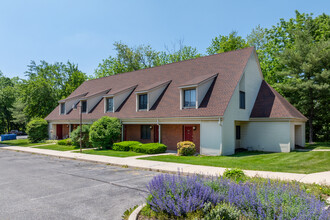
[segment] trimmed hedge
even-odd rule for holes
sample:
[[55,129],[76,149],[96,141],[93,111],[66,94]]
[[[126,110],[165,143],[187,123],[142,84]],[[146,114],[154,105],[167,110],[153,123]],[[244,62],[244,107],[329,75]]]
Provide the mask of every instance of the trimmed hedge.
[[113,147],[112,149],[116,151],[129,151],[131,146],[133,145],[137,145],[141,144],[140,142],[136,141],[124,141],[122,142],[115,143],[114,142]]
[[156,154],[159,153],[163,153],[167,150],[167,146],[163,144],[155,143],[150,143],[146,144],[141,144],[133,145],[130,147],[132,151],[136,152],[137,153]]
[[62,145],[72,145],[72,141],[71,138],[66,139],[60,140],[57,142],[57,144]]

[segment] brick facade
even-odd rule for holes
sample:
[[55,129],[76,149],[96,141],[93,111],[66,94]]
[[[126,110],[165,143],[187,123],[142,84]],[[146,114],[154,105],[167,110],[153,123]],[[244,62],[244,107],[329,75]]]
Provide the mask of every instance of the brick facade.
[[[168,150],[177,150],[177,143],[184,140],[184,125],[168,124],[162,124],[160,130],[161,128],[161,143],[165,144],[168,148]],[[156,125],[149,125],[154,127],[153,128],[151,130],[151,136],[150,140],[145,140],[141,139],[141,125],[124,125],[124,132],[125,132],[124,136],[124,140],[131,141],[139,141],[142,143],[153,143],[154,141],[154,128]],[[195,143],[197,152],[200,152],[200,125],[196,124],[190,125],[195,127],[195,130],[193,130],[193,142]]]

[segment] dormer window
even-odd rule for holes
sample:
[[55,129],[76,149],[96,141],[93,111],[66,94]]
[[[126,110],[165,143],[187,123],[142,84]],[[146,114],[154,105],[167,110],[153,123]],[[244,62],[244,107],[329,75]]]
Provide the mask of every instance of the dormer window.
[[184,100],[183,104],[184,108],[196,108],[196,89],[186,89],[188,90],[184,90]]
[[87,111],[87,101],[85,100],[83,101],[81,101],[81,113],[86,113]]
[[113,98],[106,98],[106,112],[114,112]]
[[139,110],[147,110],[148,106],[148,95],[146,94],[142,94],[140,95],[139,96]]
[[61,103],[60,106],[60,114],[65,114],[65,103]]

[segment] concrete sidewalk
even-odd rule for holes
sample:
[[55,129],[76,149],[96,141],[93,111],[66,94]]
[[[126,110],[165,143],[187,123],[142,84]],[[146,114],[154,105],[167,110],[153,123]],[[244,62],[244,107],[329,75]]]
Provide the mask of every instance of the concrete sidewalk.
[[[124,166],[162,172],[177,173],[179,169],[181,171],[179,172],[192,174],[196,173],[204,175],[211,175],[213,176],[222,175],[226,168],[208,166],[184,164],[178,163],[167,162],[163,162],[144,160],[140,160],[137,158],[146,157],[145,155],[141,156],[129,157],[123,158],[98,155],[75,153],[68,151],[59,151],[27,147],[7,146],[2,146],[0,149],[19,151],[52,156],[63,158],[94,162],[98,163],[102,163],[110,165],[120,166]],[[302,174],[278,172],[244,170],[244,173],[248,176],[252,177],[256,176],[266,178],[278,179],[285,180],[293,180],[305,183],[313,183],[330,185],[330,171],[308,174]]]

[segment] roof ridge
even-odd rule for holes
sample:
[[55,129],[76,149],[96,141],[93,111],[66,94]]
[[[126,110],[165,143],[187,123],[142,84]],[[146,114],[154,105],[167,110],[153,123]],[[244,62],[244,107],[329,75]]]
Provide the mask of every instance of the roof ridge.
[[204,58],[215,56],[218,56],[226,54],[243,50],[245,50],[250,49],[255,47],[253,45],[252,47],[248,47],[235,50],[231,51],[227,51],[225,52],[208,55],[195,58],[187,59],[188,60],[183,60],[175,62],[165,64],[157,66],[155,66],[147,68],[135,70],[129,72],[119,73],[112,75],[102,77],[88,80],[84,82],[96,81],[95,80],[103,79],[109,77],[111,77],[123,74],[134,73],[139,72],[137,71],[147,70],[160,67],[167,66],[173,64],[181,63],[194,60],[198,60]]

